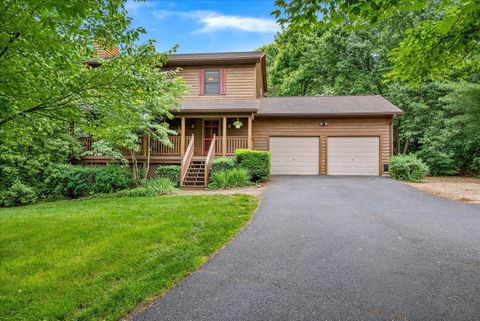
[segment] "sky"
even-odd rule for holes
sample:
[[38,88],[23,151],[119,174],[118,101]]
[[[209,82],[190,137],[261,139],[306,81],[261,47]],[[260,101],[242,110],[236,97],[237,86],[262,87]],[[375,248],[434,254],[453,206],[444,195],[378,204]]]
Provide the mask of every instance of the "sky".
[[152,39],[156,40],[157,51],[166,51],[179,44],[178,53],[222,52],[241,51],[252,51],[265,44],[272,42],[275,34],[279,29],[278,25],[270,14],[274,9],[274,0],[177,0],[148,0],[144,2],[138,2],[129,0],[126,5],[130,17],[132,17],[134,26],[140,26],[146,29],[147,34],[142,36],[141,40]]

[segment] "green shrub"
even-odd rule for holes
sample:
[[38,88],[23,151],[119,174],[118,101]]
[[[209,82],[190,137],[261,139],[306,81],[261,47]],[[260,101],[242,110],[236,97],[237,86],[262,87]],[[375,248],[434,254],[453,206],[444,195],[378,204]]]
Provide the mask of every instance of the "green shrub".
[[150,197],[155,196],[172,194],[176,192],[176,189],[173,184],[169,179],[163,178],[161,179],[143,181],[141,186],[133,189],[129,189],[120,191],[114,194],[117,197]]
[[35,203],[37,199],[37,195],[33,188],[30,187],[17,180],[12,185],[9,189],[5,191],[0,194],[0,206],[4,206],[9,207],[14,206],[31,204]]
[[178,187],[180,182],[180,178],[181,170],[180,166],[174,165],[171,165],[167,166],[163,166],[159,167],[156,171],[156,178],[165,178],[172,182],[175,187]]
[[239,187],[246,186],[250,184],[250,179],[248,170],[241,168],[236,168],[225,171],[220,171],[213,173],[211,177],[211,181],[209,184],[209,189],[221,189]]
[[472,164],[470,170],[471,168],[472,173],[480,177],[480,156],[473,159]]
[[420,182],[424,180],[429,171],[428,166],[424,163],[418,158],[414,155],[410,154],[411,155],[399,155],[391,157],[389,163],[389,172],[391,177],[395,179],[404,180],[412,182]]
[[271,166],[270,161],[271,157],[270,152],[262,151],[258,151],[242,149],[239,149],[235,151],[236,157],[236,161],[239,167],[242,168],[247,169],[251,177],[252,181],[257,182],[261,182],[267,180],[270,174],[270,168]]
[[219,157],[213,159],[211,165],[211,172],[212,174],[216,172],[230,170],[236,167],[235,159],[231,157]]
[[102,167],[100,167],[96,173],[95,190],[96,193],[110,193],[128,188],[133,184],[131,170],[128,167],[112,164]]
[[455,161],[453,156],[441,151],[432,150],[432,149],[425,148],[420,151],[416,154],[418,158],[422,160],[429,168],[429,174],[435,176],[451,176],[459,174],[459,169]]
[[98,167],[91,166],[69,165],[63,165],[60,170],[59,176],[57,179],[57,190],[62,196],[66,197],[75,198],[82,197],[94,194],[96,191],[96,176],[99,171]]

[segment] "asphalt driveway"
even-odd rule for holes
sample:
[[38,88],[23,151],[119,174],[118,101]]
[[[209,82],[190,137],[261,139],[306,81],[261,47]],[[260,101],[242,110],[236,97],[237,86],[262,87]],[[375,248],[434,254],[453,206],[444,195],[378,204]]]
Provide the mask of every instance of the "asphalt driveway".
[[183,281],[163,298],[132,319],[137,320],[353,320],[480,320],[480,206],[457,203],[428,194],[387,178],[347,177],[312,177],[274,177],[252,222],[233,242],[200,270]]

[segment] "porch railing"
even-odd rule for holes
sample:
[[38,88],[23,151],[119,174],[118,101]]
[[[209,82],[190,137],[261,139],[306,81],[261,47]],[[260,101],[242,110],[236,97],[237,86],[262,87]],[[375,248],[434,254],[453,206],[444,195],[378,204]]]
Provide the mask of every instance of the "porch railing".
[[[167,156],[181,155],[181,136],[170,136],[168,137],[173,146],[168,146],[164,144],[157,140],[151,139],[150,143],[151,149],[151,155],[154,156],[166,155]],[[190,136],[185,137],[185,146],[189,145],[191,138]]]
[[[244,149],[248,148],[248,137],[246,136],[227,136],[227,141],[226,156],[230,156],[234,155],[236,150],[239,149]],[[223,153],[223,138],[222,136],[218,136],[216,137],[215,146],[215,155],[222,155]]]
[[181,165],[180,186],[183,186],[183,183],[188,169],[192,160],[194,152],[194,135],[192,134],[191,138],[188,145],[184,156],[181,163]]
[[213,158],[215,155],[216,137],[214,133],[205,162],[204,182],[204,185],[206,186],[208,185],[209,173],[210,175],[211,162]]

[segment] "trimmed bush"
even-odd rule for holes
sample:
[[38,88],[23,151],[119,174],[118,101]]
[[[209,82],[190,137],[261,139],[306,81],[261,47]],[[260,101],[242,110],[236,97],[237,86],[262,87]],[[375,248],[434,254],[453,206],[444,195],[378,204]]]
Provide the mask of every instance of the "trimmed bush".
[[404,180],[411,182],[420,182],[424,180],[426,176],[429,172],[429,167],[414,155],[410,154],[411,155],[399,155],[391,157],[389,163],[389,172],[391,177],[395,179]]
[[131,170],[127,167],[112,164],[99,168],[96,174],[95,188],[95,192],[100,193],[110,193],[128,188],[133,184]]
[[4,206],[8,207],[22,205],[26,205],[35,203],[37,199],[37,195],[33,188],[29,187],[18,180],[16,180],[9,189],[5,191],[0,194],[0,206]]
[[96,191],[96,176],[99,171],[98,167],[91,166],[69,165],[65,165],[61,167],[58,179],[57,191],[63,196],[66,197],[75,198],[82,197],[94,194]]
[[270,174],[271,160],[271,156],[270,152],[263,151],[259,151],[243,149],[237,149],[235,153],[236,157],[236,161],[239,167],[242,168],[247,169],[250,175],[252,181],[257,182],[262,182],[267,180]]
[[229,188],[240,187],[250,185],[250,181],[249,174],[248,170],[241,168],[235,168],[230,170],[224,171],[220,171],[213,173],[211,177],[211,181],[209,184],[209,189],[224,189]]
[[213,159],[211,165],[211,172],[212,174],[216,172],[230,170],[236,167],[235,159],[231,157],[219,157]]
[[123,190],[116,193],[115,194],[116,197],[150,197],[164,195],[172,194],[176,192],[176,190],[173,184],[170,180],[166,178],[151,180],[142,182],[142,186],[133,189]]
[[181,170],[180,166],[174,165],[171,165],[167,166],[162,166],[157,168],[156,173],[156,178],[164,178],[169,180],[176,187],[178,187],[180,182],[180,178]]

